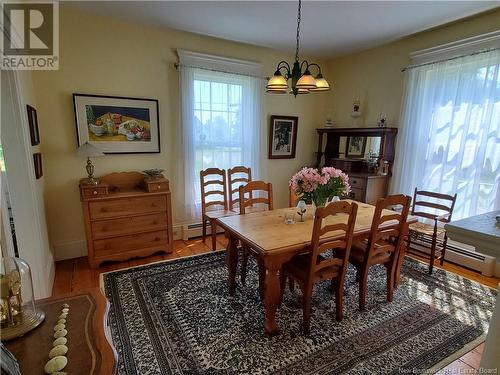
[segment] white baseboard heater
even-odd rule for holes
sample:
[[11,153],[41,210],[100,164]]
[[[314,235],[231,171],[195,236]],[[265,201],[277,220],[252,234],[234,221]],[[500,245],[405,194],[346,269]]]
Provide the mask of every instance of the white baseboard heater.
[[[202,222],[198,223],[195,223],[180,225],[174,228],[174,239],[181,239],[185,241],[189,240],[189,239],[202,236]],[[211,236],[211,226],[207,223],[207,236]],[[217,226],[217,233],[223,233],[223,229]]]
[[[500,264],[496,262],[496,258],[476,252],[474,248],[463,244],[448,240],[447,250],[445,256],[445,262],[447,261],[480,272],[485,276],[494,276],[498,277],[500,274]],[[424,238],[424,239],[417,241],[412,241],[411,246],[411,250],[428,255],[430,254],[430,249],[425,246],[430,246],[432,240]]]

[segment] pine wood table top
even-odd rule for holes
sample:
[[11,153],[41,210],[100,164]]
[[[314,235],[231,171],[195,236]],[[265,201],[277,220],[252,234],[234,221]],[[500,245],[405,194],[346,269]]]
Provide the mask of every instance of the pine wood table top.
[[[235,234],[251,246],[256,251],[264,253],[275,253],[292,251],[304,248],[310,245],[313,226],[312,206],[308,206],[304,217],[304,221],[301,223],[299,215],[295,215],[295,224],[284,224],[284,218],[286,213],[296,212],[296,208],[285,208],[266,211],[255,212],[243,215],[237,215],[226,217],[221,217],[217,219],[218,224],[226,230]],[[370,230],[372,222],[375,206],[359,202],[355,202],[358,204],[358,211],[354,231],[354,237],[366,237]],[[343,222],[347,222],[347,215],[343,214],[328,217],[324,221],[325,224],[333,224]],[[325,240],[330,239],[336,236],[336,232],[331,232],[330,236],[325,238]],[[408,216],[408,222],[412,222],[417,219]],[[394,223],[387,221],[383,226],[388,226]]]

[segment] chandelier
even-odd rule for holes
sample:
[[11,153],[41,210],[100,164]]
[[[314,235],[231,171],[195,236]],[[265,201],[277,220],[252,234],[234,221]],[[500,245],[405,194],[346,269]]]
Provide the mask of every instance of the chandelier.
[[[301,0],[299,0],[297,22],[296,47],[295,60],[292,69],[287,61],[280,61],[274,74],[268,81],[266,88],[267,93],[280,94],[288,92],[292,93],[295,97],[299,94],[306,94],[310,92],[328,91],[330,88],[329,83],[323,78],[320,66],[314,63],[309,63],[305,60],[300,63],[299,56],[300,30],[301,14]],[[311,68],[315,68],[319,71],[315,78],[313,77],[310,70]],[[290,92],[288,81],[291,80],[291,87]],[[281,73],[284,69],[284,74]]]

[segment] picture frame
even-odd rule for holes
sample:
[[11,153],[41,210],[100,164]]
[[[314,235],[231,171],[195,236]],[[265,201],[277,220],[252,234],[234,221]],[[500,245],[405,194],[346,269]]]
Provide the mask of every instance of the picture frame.
[[26,105],[28,122],[30,135],[31,146],[35,146],[39,144],[40,144],[39,128],[38,127],[37,112],[35,108],[29,105]]
[[37,180],[41,178],[43,175],[42,155],[41,154],[40,152],[33,154],[33,160],[34,164],[35,176]]
[[269,148],[268,159],[291,159],[295,158],[298,126],[298,117],[294,116],[290,116],[272,115],[270,121]]
[[78,147],[87,142],[97,147],[106,154],[160,153],[160,140],[158,100],[154,99],[109,96],[73,93],[73,97]]
[[347,137],[346,148],[346,152],[345,156],[349,158],[363,158],[365,153],[366,145],[366,137],[362,136],[350,136],[352,137]]

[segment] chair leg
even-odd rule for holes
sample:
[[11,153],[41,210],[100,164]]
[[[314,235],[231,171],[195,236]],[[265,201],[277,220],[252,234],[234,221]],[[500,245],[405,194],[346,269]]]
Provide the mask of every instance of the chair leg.
[[210,222],[211,226],[211,231],[212,247],[212,251],[215,251],[217,246],[216,231],[217,233],[217,225],[215,220],[211,220]]
[[248,257],[249,255],[247,250],[243,246],[242,251],[243,253],[242,256],[241,272],[240,276],[242,285],[246,285],[246,277],[247,273]]
[[387,278],[387,282],[386,280],[387,286],[387,300],[388,302],[392,302],[393,298],[394,286],[394,275],[395,269],[394,265],[396,261],[397,260],[393,260],[393,261],[387,264],[386,263]]
[[259,282],[259,292],[260,300],[264,302],[265,290],[266,286],[265,285],[266,269],[264,265],[260,259],[258,261]]
[[343,283],[342,281],[337,279],[337,281],[335,284],[335,293],[336,313],[336,319],[339,323],[343,318]]
[[440,265],[443,266],[445,258],[446,251],[447,245],[447,235],[445,232],[442,248],[441,258],[440,261]]
[[312,288],[306,287],[303,294],[303,325],[305,335],[310,333],[311,308],[311,300]]
[[432,240],[430,257],[429,274],[432,274],[433,269],[434,265],[436,248],[436,234],[434,234]]
[[295,286],[295,281],[291,278],[289,278],[289,288],[290,292],[294,292]]
[[[280,302],[279,304],[280,308],[283,302],[284,292],[286,286],[286,282],[287,278],[285,273],[284,273],[282,269],[279,274],[280,282]],[[291,279],[290,280],[291,282]]]
[[365,308],[366,302],[366,298],[368,283],[368,273],[369,267],[367,264],[362,271],[362,272],[359,283],[359,308],[362,312]]
[[205,243],[206,238],[207,226],[207,222],[204,218],[203,220],[202,225],[202,242]]

